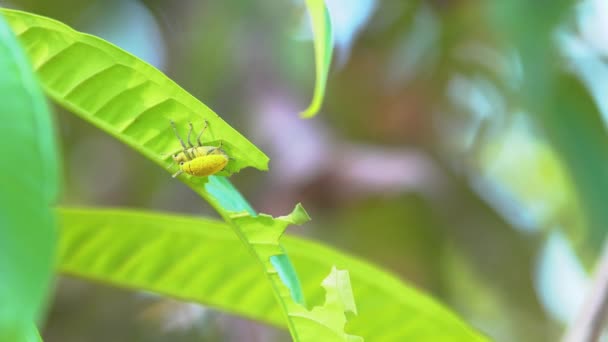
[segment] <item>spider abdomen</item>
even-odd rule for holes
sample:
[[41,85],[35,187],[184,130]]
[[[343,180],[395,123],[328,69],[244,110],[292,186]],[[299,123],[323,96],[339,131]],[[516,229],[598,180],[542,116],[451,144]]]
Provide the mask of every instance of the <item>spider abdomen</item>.
[[197,157],[189,161],[180,164],[180,169],[185,173],[189,174],[193,176],[201,177],[205,177],[216,173],[224,169],[227,164],[229,160],[225,154],[211,154],[205,156]]

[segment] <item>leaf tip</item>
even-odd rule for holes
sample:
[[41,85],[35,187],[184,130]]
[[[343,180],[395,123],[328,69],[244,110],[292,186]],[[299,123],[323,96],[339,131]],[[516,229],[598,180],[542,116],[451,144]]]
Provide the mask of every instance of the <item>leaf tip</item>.
[[303,224],[311,220],[311,219],[307,212],[304,208],[301,203],[298,203],[290,214],[283,216],[279,217],[278,219],[289,222],[290,224],[299,225]]
[[319,110],[318,106],[314,106],[313,108],[312,104],[310,107],[303,111],[299,113],[300,118],[305,119],[309,119],[314,117],[318,114]]

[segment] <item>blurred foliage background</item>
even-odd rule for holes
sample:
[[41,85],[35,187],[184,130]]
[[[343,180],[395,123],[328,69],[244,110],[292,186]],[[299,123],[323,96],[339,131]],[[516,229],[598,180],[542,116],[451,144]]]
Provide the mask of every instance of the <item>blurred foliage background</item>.
[[[22,9],[60,20],[78,29],[104,38],[155,65],[267,152],[271,159],[270,173],[245,170],[231,179],[259,211],[282,216],[301,201],[314,219],[309,225],[289,229],[289,233],[308,236],[383,266],[446,304],[473,325],[498,341],[555,341],[574,318],[582,302],[590,273],[603,245],[608,214],[603,208],[608,190],[608,138],[606,134],[608,77],[608,6],[600,0],[525,1],[427,0],[397,1],[327,1],[334,27],[336,49],[322,114],[311,120],[300,120],[296,114],[308,105],[314,80],[314,63],[310,29],[303,1],[58,0],[54,1],[17,0],[0,2],[3,6]],[[286,341],[288,333],[194,305],[169,301],[151,295],[124,291],[61,277],[43,332],[46,341]],[[61,111],[58,120],[65,161],[63,205],[128,207],[213,216],[212,209],[189,189],[144,158],[74,116]]]

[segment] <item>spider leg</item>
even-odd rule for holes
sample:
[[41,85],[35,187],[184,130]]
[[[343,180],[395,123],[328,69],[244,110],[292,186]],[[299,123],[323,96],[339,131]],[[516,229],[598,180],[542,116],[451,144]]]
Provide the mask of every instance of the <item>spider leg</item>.
[[194,146],[191,141],[191,135],[193,130],[193,126],[191,122],[189,122],[189,129],[187,138],[188,144],[192,149]]
[[[183,152],[186,157],[188,160],[192,160],[194,157],[193,153],[189,153],[188,149],[186,145],[180,136],[174,122],[171,120],[170,119],[170,123],[173,129],[175,134],[179,141],[183,149]],[[189,132],[188,138],[190,137],[190,133]]]
[[183,149],[183,152],[187,155],[188,155],[187,150],[187,148],[184,142],[180,136],[174,122],[171,120],[170,119],[170,123],[173,129],[175,134],[179,141]]
[[200,139],[204,132],[207,128],[208,127],[208,123],[206,119],[205,122],[204,120],[205,124],[203,128],[197,137],[197,141],[199,146],[203,146],[201,141]]

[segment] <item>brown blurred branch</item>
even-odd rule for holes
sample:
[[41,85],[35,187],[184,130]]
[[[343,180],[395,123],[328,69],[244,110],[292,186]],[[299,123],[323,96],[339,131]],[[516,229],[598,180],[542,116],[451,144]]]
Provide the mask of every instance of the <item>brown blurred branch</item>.
[[604,243],[602,255],[596,270],[594,280],[576,320],[570,326],[564,338],[564,342],[585,342],[598,341],[608,314],[608,241]]

